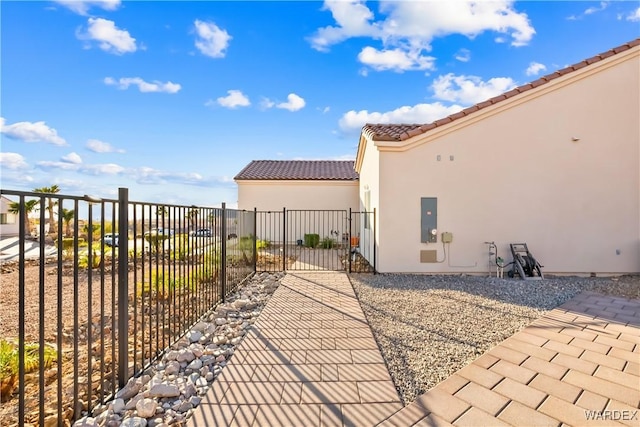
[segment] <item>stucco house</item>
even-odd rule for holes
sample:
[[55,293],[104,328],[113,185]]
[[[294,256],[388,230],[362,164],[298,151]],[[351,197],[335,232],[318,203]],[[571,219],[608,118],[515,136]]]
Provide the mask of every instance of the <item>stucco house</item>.
[[246,210],[280,211],[284,208],[289,209],[345,209],[352,208],[357,209],[359,205],[358,175],[355,171],[353,161],[316,160],[253,160],[233,178],[238,186],[238,208]]
[[[377,267],[380,272],[448,273],[486,273],[491,267],[489,242],[495,242],[499,256],[511,262],[510,243],[526,243],[547,273],[603,275],[640,272],[640,38],[541,78],[430,124],[368,124],[362,128],[355,164],[360,209],[377,210],[376,223]],[[247,209],[261,200],[239,181],[239,206]],[[279,207],[286,206],[285,187],[277,185],[270,194]],[[299,208],[314,209],[318,203],[306,205],[300,200]]]
[[[318,233],[321,238],[332,237],[336,240],[341,240],[343,234],[349,230],[344,212],[350,209],[357,211],[360,205],[359,199],[358,176],[354,168],[354,161],[322,160],[254,160],[234,177],[238,187],[238,209],[243,210],[257,210],[262,212],[257,221],[257,236],[275,242],[282,243],[282,209],[288,210],[287,243],[291,244],[304,237],[304,233],[313,232]],[[323,211],[313,214],[310,210]]]
[[14,214],[10,212],[10,206],[13,201],[8,198],[4,196],[0,196],[0,236],[4,237],[15,236],[19,235],[19,218]]

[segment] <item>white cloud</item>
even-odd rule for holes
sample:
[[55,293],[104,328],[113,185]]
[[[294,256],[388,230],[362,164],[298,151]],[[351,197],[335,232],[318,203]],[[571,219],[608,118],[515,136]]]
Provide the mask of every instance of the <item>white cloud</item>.
[[171,182],[192,185],[201,185],[206,183],[206,181],[199,173],[189,173],[171,172],[163,171],[148,167],[141,167],[134,171],[134,175],[137,182],[141,184],[165,184]]
[[100,153],[110,153],[112,152],[123,153],[126,151],[122,149],[117,149],[110,144],[96,139],[89,139],[85,145],[87,149],[93,152]]
[[228,95],[225,97],[221,97],[217,98],[217,104],[218,104],[224,107],[234,109],[238,107],[245,107],[251,105],[250,99],[239,90],[227,90]]
[[608,6],[608,2],[600,2],[600,3],[599,7],[594,6],[587,8],[584,12],[585,15],[588,15],[596,13],[605,10]]
[[373,14],[362,1],[357,0],[353,1],[341,1],[325,1],[323,10],[329,10],[338,25],[321,28],[309,40],[313,48],[320,51],[328,51],[330,46],[341,42],[349,38],[365,36],[370,37],[379,34],[379,29],[369,22],[374,18]]
[[471,53],[468,49],[462,48],[454,55],[454,58],[459,61],[464,62],[468,62],[471,58]]
[[106,164],[96,164],[83,166],[80,171],[87,174],[96,175],[115,175],[123,173],[125,170],[125,168],[119,165],[111,163]]
[[194,22],[195,30],[197,35],[195,43],[196,48],[204,55],[215,58],[223,58],[226,54],[225,50],[229,47],[229,42],[232,38],[225,29],[220,29],[215,23],[196,20]]
[[24,157],[18,153],[8,152],[0,152],[0,165],[4,168],[12,170],[24,169],[28,167]]
[[297,111],[301,109],[306,105],[305,100],[301,97],[294,93],[290,93],[287,98],[289,100],[286,102],[278,103],[275,108],[284,109],[292,112]]
[[72,152],[67,155],[62,157],[61,160],[64,162],[75,164],[80,164],[82,163],[82,159],[77,153],[73,152]]
[[599,3],[599,6],[593,6],[589,7],[582,12],[582,13],[575,15],[571,15],[567,17],[567,20],[575,21],[576,20],[580,20],[585,17],[585,16],[594,14],[600,12],[604,10],[608,7],[609,3],[610,2],[607,2],[603,1]]
[[533,76],[537,75],[541,72],[546,70],[547,68],[545,65],[537,62],[531,62],[527,69],[526,70],[526,75],[529,76]]
[[441,76],[435,79],[431,87],[434,92],[434,96],[438,99],[453,102],[458,102],[464,105],[474,104],[485,100],[511,89],[516,86],[515,82],[511,78],[503,77],[492,78],[485,82],[478,77],[461,75],[457,76],[452,73]]
[[27,142],[44,142],[60,146],[64,146],[68,145],[65,140],[58,135],[56,130],[46,125],[45,121],[33,122],[19,122],[9,125],[5,125],[5,119],[0,116],[0,133],[4,134],[11,138]]
[[640,7],[639,7],[634,11],[632,12],[627,15],[626,20],[634,22],[636,22],[640,21]]
[[101,18],[89,18],[86,31],[77,31],[77,37],[81,40],[96,41],[101,49],[107,52],[119,55],[126,53],[131,53],[137,51],[136,39],[130,36],[128,31],[117,28],[114,22]]
[[[311,46],[318,51],[328,51],[331,46],[353,37],[365,37],[380,41],[383,47],[379,49],[360,52],[359,60],[367,60],[379,70],[396,69],[404,65],[409,69],[422,69],[433,62],[432,58],[422,55],[431,50],[431,43],[433,39],[453,34],[460,34],[472,38],[487,31],[497,32],[501,37],[509,37],[512,46],[522,46],[528,44],[535,32],[526,13],[516,11],[511,0],[481,1],[466,0],[456,1],[428,1],[424,2],[410,1],[380,1],[379,15],[384,17],[376,21],[373,13],[362,0],[338,1],[325,1],[323,9],[331,12],[336,25],[319,28],[309,39]],[[393,52],[396,56],[398,51],[404,52],[406,57],[404,61],[387,59],[381,63],[397,63],[397,67],[380,67],[380,54],[374,55],[375,52]],[[413,61],[406,60],[413,57]]]
[[97,7],[109,11],[113,11],[117,9],[120,5],[120,0],[54,0],[55,2],[64,6],[76,13],[80,15],[86,15],[91,7]]
[[275,102],[274,102],[268,98],[263,97],[260,102],[260,107],[263,109],[267,109],[272,108],[275,106]]
[[400,48],[378,50],[367,45],[358,55],[358,60],[362,63],[378,71],[392,70],[397,72],[401,72],[407,70],[433,70],[435,58],[430,56],[425,56],[421,55],[421,50],[417,49],[413,49],[408,51]]
[[382,124],[397,123],[429,123],[457,112],[464,108],[458,105],[446,106],[439,102],[428,104],[424,103],[411,106],[403,106],[391,111],[385,112],[370,112],[366,110],[362,110],[358,111],[352,110],[344,114],[339,121],[339,126],[342,131],[346,133],[354,133],[359,132],[364,125],[368,123]]
[[139,91],[145,93],[149,93],[153,92],[174,94],[181,90],[181,85],[169,81],[165,83],[156,80],[152,82],[147,82],[139,77],[127,77],[116,80],[111,77],[106,77],[103,82],[107,85],[117,86],[118,89],[125,90],[129,88],[129,86],[134,85],[138,86]]
[[78,171],[80,167],[78,164],[60,161],[40,161],[36,163],[37,167],[41,169],[48,170],[55,169],[73,171]]
[[66,161],[41,161],[36,164],[38,168],[46,170],[52,170],[56,169],[60,170],[73,171],[89,175],[116,175],[125,172],[125,168],[119,165],[111,163],[105,164],[93,164],[83,165],[79,163],[75,163]]

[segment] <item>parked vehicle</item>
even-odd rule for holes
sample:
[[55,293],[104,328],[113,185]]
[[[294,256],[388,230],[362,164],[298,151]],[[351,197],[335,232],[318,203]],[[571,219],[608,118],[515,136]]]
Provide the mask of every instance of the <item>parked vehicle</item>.
[[197,237],[211,237],[212,235],[212,233],[210,229],[206,228],[200,228],[202,229],[195,230],[192,234],[192,236]]
[[172,236],[174,233],[174,231],[170,229],[159,228],[155,228],[144,233],[145,236],[152,235],[161,235]]
[[104,235],[103,240],[104,244],[108,246],[117,246],[119,237],[117,233],[108,233]]

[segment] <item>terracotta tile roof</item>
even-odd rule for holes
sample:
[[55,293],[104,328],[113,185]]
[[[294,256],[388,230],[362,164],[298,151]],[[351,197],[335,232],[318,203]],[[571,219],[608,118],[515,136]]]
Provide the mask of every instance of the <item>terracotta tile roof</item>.
[[236,180],[343,180],[352,181],[358,179],[358,175],[354,168],[354,161],[306,160],[255,160],[250,163],[233,178]]
[[565,68],[556,71],[531,82],[515,88],[502,94],[482,102],[429,124],[367,124],[362,128],[362,133],[369,136],[374,140],[381,141],[402,141],[427,132],[437,127],[451,122],[480,110],[527,91],[545,84],[557,78],[573,72],[586,66],[603,60],[614,55],[630,49],[636,46],[640,45],[640,38],[634,40]]

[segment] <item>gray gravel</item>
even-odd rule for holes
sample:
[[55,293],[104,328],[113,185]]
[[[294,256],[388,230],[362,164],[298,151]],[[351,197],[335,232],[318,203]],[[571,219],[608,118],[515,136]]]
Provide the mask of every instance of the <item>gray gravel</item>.
[[360,303],[372,329],[400,396],[405,405],[484,353],[550,310],[560,305],[584,290],[589,290],[631,298],[640,298],[640,276],[626,276],[619,278],[596,278],[562,277],[547,278],[543,281],[529,281],[458,275],[437,276],[401,274],[356,275],[350,277]]

